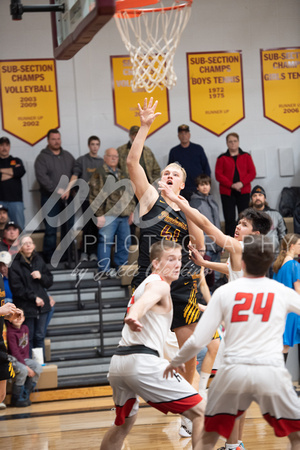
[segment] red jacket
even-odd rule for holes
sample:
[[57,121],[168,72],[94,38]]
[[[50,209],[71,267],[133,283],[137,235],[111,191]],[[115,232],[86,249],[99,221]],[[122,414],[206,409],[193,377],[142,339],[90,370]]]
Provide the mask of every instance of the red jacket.
[[[228,149],[227,152],[220,155],[217,160],[215,170],[215,175],[216,179],[219,183],[220,194],[231,196],[231,187],[233,183],[234,174],[235,170],[235,162],[234,158],[230,154]],[[236,164],[237,170],[239,174],[240,180],[243,184],[243,186],[241,190],[241,194],[251,193],[251,187],[250,182],[255,178],[256,174],[256,170],[252,159],[250,154],[239,149],[239,154],[237,155]]]

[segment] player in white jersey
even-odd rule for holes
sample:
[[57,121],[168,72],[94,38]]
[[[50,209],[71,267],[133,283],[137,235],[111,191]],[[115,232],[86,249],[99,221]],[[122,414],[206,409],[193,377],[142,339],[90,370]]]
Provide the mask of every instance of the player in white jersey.
[[163,348],[169,332],[172,321],[173,309],[170,293],[170,284],[179,277],[181,266],[181,246],[173,241],[162,240],[153,244],[150,249],[150,257],[152,265],[152,274],[144,280],[134,293],[128,305],[122,336],[117,349],[111,360],[108,377],[113,390],[113,397],[116,407],[116,417],[114,425],[108,430],[103,439],[100,450],[121,450],[125,438],[130,431],[136,419],[139,406],[139,396],[143,398],[148,404],[165,413],[170,412],[183,415],[193,421],[192,443],[194,449],[198,449],[203,423],[205,404],[198,392],[180,375],[174,372],[175,377],[168,379],[164,378],[163,374],[168,362],[163,356]]
[[293,450],[300,449],[300,400],[294,390],[289,373],[285,367],[282,352],[283,345],[282,340],[287,313],[292,312],[300,315],[300,306],[299,295],[293,290],[264,276],[273,260],[272,242],[263,236],[247,236],[244,240],[245,245],[242,264],[244,271],[243,277],[216,290],[193,335],[189,338],[165,371],[165,376],[172,375],[174,368],[183,368],[183,363],[190,358],[206,345],[220,322],[224,320],[226,329],[224,362],[217,374],[209,390],[205,418],[205,430],[202,436],[200,450],[212,450],[220,434],[228,438],[234,425],[234,420],[245,411],[253,401],[258,403],[264,418],[274,429],[276,437],[288,436]]
[[[239,215],[239,222],[235,230],[234,237],[225,234],[213,224],[202,214],[196,209],[191,207],[185,198],[173,192],[171,188],[164,181],[159,181],[159,189],[164,196],[174,203],[184,212],[185,216],[200,228],[218,245],[229,252],[230,256],[230,269],[232,277],[237,278],[242,275],[241,270],[241,257],[243,249],[240,243],[243,241],[243,237],[250,234],[252,235],[261,234],[266,235],[270,229],[272,224],[272,220],[268,214],[248,208]],[[229,276],[229,269],[227,263],[215,263],[205,260],[198,252],[194,251],[192,255],[194,262],[197,264],[210,269],[217,270]],[[235,272],[239,272],[236,277]]]

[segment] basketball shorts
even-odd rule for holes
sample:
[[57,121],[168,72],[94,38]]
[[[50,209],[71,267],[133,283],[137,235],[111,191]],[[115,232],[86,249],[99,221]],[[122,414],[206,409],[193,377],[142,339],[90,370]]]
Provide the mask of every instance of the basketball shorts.
[[129,355],[114,355],[111,360],[108,377],[111,386],[113,390],[113,397],[116,408],[116,414],[115,425],[119,426],[124,424],[125,418],[133,416],[138,412],[139,404],[139,397],[143,398],[149,405],[166,414],[170,412],[177,414],[182,413],[198,404],[202,399],[196,390],[183,378],[178,373],[174,372],[174,377],[167,379],[163,377],[164,370],[168,364],[167,360],[153,355],[145,354],[131,354]]
[[14,377],[15,375],[13,367],[10,361],[9,361],[7,353],[1,349],[0,352],[0,380],[7,380]]
[[171,327],[172,330],[179,327],[198,322],[200,317],[200,311],[198,307],[197,294],[197,282],[194,275],[188,273],[185,275],[180,277],[175,281],[171,285],[171,296],[173,304],[173,319]]
[[279,437],[286,436],[293,432],[299,431],[300,427],[300,401],[293,387],[290,374],[285,367],[280,367],[257,365],[249,365],[245,364],[233,365],[226,364],[220,367],[209,389],[207,404],[205,412],[205,430],[208,432],[216,432],[228,439],[232,431],[234,425],[235,419],[245,412],[254,400],[259,406],[264,419],[274,428],[275,435]]

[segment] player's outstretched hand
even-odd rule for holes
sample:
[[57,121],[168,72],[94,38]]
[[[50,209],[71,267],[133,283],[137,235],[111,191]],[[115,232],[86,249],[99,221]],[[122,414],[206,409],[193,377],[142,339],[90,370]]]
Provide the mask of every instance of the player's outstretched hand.
[[164,372],[163,377],[167,379],[169,376],[170,375],[172,379],[174,375],[174,371],[182,370],[180,371],[185,372],[185,364],[182,364],[175,368],[170,364],[166,367],[166,368]]
[[153,104],[153,97],[151,97],[147,106],[147,98],[145,98],[143,108],[141,107],[139,103],[138,104],[138,109],[139,107],[141,125],[145,125],[150,126],[158,115],[162,114],[159,112],[154,113],[158,103],[157,99]]
[[190,256],[192,260],[195,264],[199,266],[203,266],[205,262],[205,261],[202,255],[204,254],[204,252],[197,250],[193,245],[189,244],[188,247],[188,248],[190,251]]
[[13,314],[11,314],[7,317],[4,318],[8,319],[11,322],[16,319],[18,319],[22,316],[23,312],[23,311],[18,308],[17,307]]
[[158,184],[158,190],[166,197],[170,200],[174,202],[178,201],[178,200],[180,196],[179,196],[173,192],[172,188],[169,185],[162,181],[159,181]]
[[143,325],[136,319],[134,319],[130,317],[126,317],[124,320],[125,323],[129,326],[131,330],[135,332],[139,332],[142,331],[143,327]]
[[0,314],[1,316],[5,316],[5,318],[9,320],[13,320],[15,318],[15,314],[16,314],[16,318],[20,312],[21,314],[21,311],[17,308],[16,308],[15,304],[8,302],[1,307],[0,308]]

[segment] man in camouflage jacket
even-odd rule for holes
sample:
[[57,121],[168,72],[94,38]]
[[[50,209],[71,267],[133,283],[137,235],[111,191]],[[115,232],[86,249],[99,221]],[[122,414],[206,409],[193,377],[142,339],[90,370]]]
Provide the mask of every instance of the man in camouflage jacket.
[[[149,183],[151,184],[159,178],[161,170],[154,155],[149,147],[145,146],[144,145],[141,158],[140,163],[144,169],[148,179]],[[118,166],[125,175],[129,177],[128,173],[126,160],[133,141],[134,140],[139,129],[139,126],[132,126],[129,131],[129,142],[117,148],[119,156],[119,161]]]

